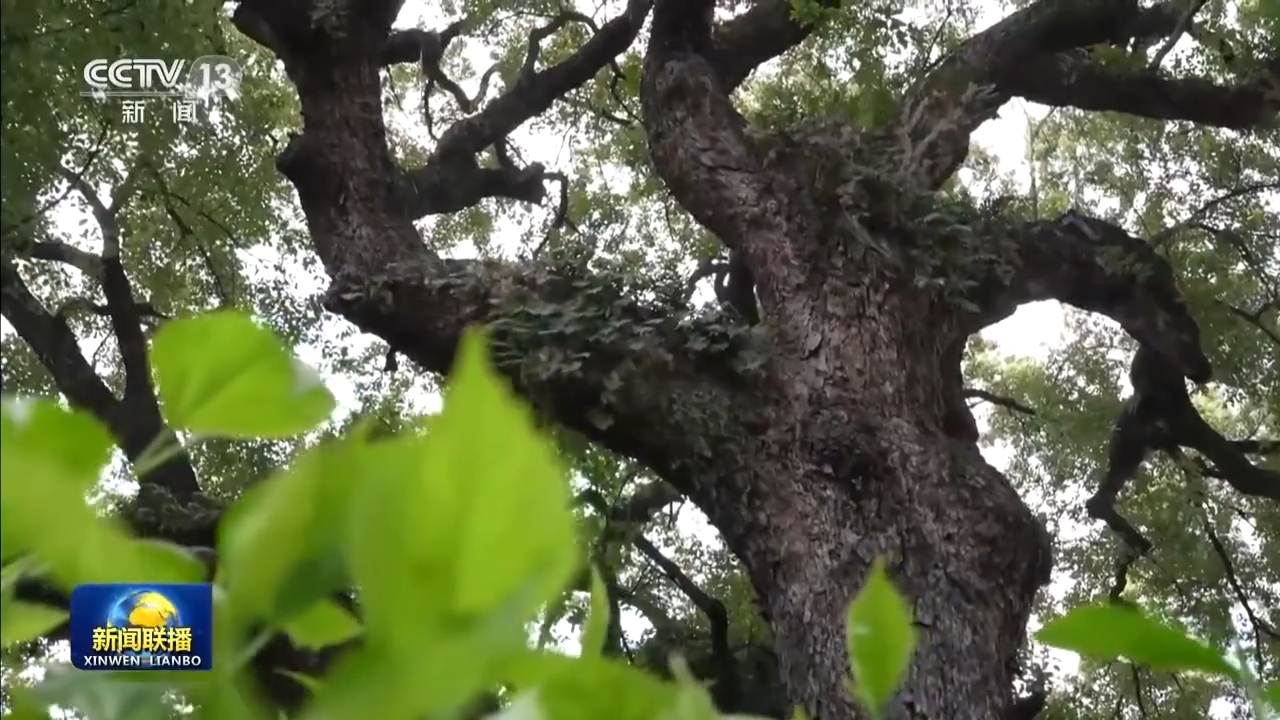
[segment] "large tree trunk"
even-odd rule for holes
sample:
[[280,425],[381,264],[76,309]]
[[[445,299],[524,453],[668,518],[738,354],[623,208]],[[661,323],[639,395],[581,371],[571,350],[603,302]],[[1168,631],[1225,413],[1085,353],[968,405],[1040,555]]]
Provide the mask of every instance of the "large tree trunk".
[[[923,638],[908,680],[889,715],[895,718],[1000,718],[1012,706],[1011,681],[1034,595],[1049,579],[1051,560],[1048,534],[1004,477],[981,458],[973,419],[961,398],[960,360],[965,339],[976,328],[1008,313],[1009,298],[992,300],[1002,292],[1040,294],[1066,266],[1097,265],[1070,242],[1055,248],[1028,242],[1014,252],[999,245],[1009,226],[949,204],[934,194],[965,158],[969,132],[1004,101],[993,86],[950,97],[934,88],[908,99],[892,132],[862,135],[839,123],[768,135],[747,129],[728,98],[732,88],[708,51],[712,2],[657,2],[641,97],[655,167],[682,205],[743,258],[754,277],[771,351],[757,382],[762,424],[747,447],[726,449],[715,491],[689,490],[747,568],[775,635],[783,675],[794,700],[820,719],[858,716],[846,691],[844,612],[874,558],[884,555],[910,603]],[[1162,343],[1196,373],[1203,367],[1195,325],[1180,308],[1167,266],[1148,291],[1182,338],[1158,340],[1135,310],[1118,313],[1133,333]],[[997,34],[1037,20],[1026,12],[991,32]],[[1114,273],[1081,270],[1103,287],[1115,282]],[[1122,232],[1112,236],[1130,253],[1143,254]],[[1062,298],[1096,306],[1087,289]],[[982,260],[984,250],[1001,257],[1008,271]],[[942,66],[953,82],[971,68]],[[997,52],[986,63],[1010,59]],[[931,225],[930,212],[945,218]]]
[[[1030,301],[1053,298],[1108,315],[1188,377],[1206,380],[1210,369],[1169,267],[1148,245],[1106,222],[1076,215],[1046,222],[986,214],[936,195],[967,154],[969,134],[1015,93],[1067,103],[1093,103],[1087,87],[1053,85],[1078,57],[1052,53],[1115,39],[1139,14],[1136,5],[1104,0],[1037,2],[971,39],[910,92],[888,126],[866,131],[836,121],[778,134],[753,129],[735,110],[729,95],[757,65],[803,40],[810,30],[793,21],[788,0],[762,0],[739,18],[714,26],[711,0],[633,0],[574,54],[547,68],[531,67],[498,98],[448,129],[426,166],[402,171],[390,155],[381,113],[380,66],[415,59],[428,44],[422,31],[389,32],[399,1],[313,3],[302,0],[241,0],[236,26],[281,57],[300,94],[305,124],[278,162],[296,188],[318,253],[333,280],[325,305],[430,371],[447,372],[460,334],[470,323],[488,324],[500,368],[545,416],[647,466],[700,506],[746,566],[772,629],[791,699],[822,720],[859,717],[847,692],[844,612],[875,557],[883,556],[910,604],[922,638],[908,679],[888,717],[944,720],[1000,718],[1010,705],[1013,665],[1035,592],[1047,581],[1051,563],[1047,534],[1005,478],[981,459],[973,418],[963,403],[960,362],[967,337]],[[632,42],[653,10],[641,95],[654,168],[686,211],[722,241],[755,289],[758,308],[737,293],[733,316],[692,316],[683,308],[625,298],[608,278],[539,262],[448,261],[428,250],[412,223],[424,214],[454,211],[490,196],[538,200],[542,167],[479,169],[475,156],[588,80]],[[1035,80],[1009,71],[1040,61]],[[1174,113],[1172,101],[1145,112]],[[1260,108],[1247,97],[1234,108]]]
[[[902,385],[891,389],[875,378],[898,378],[907,354],[888,351],[878,365],[862,360],[870,382],[844,383],[863,398],[854,402],[833,387],[830,397],[815,397],[810,417],[774,428],[756,450],[741,459],[752,475],[744,506],[726,508],[713,519],[748,570],[776,639],[775,646],[792,699],[820,718],[855,717],[841,682],[849,673],[845,650],[844,613],[875,556],[886,557],[893,577],[910,601],[922,642],[895,718],[999,718],[1010,700],[1014,662],[1036,590],[1046,581],[1050,565],[1048,536],[1005,479],[985,463],[971,442],[945,438],[905,404]],[[876,323],[873,318],[856,318],[831,331],[835,338]],[[866,346],[851,340],[845,347],[853,353]]]

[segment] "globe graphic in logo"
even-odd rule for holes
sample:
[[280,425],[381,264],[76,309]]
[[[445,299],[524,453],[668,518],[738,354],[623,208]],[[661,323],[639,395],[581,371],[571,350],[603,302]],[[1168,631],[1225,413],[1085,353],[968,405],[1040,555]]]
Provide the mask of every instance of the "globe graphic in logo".
[[[171,628],[183,626],[180,614],[175,605],[163,594],[150,590],[140,590],[129,593],[118,600],[108,613],[107,627],[126,628]],[[125,651],[125,654],[148,658],[152,653],[145,651]]]

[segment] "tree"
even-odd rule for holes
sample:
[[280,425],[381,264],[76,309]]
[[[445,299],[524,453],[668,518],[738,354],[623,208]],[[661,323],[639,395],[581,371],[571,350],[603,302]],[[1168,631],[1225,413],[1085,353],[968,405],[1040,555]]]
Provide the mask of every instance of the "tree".
[[[1170,260],[1114,219],[1073,211],[1047,221],[1038,204],[984,202],[956,184],[974,131],[1014,97],[1059,107],[1268,134],[1258,141],[1273,151],[1280,87],[1275,58],[1257,60],[1239,47],[1215,80],[1159,70],[1166,41],[1187,32],[1193,17],[1174,4],[1036,1],[926,59],[935,62],[844,98],[852,104],[787,119],[749,106],[744,85],[758,66],[791,53],[825,27],[875,29],[866,16],[850,22],[835,3],[757,2],[718,22],[715,2],[634,1],[598,27],[566,12],[530,34],[522,62],[501,69],[506,85],[494,97],[458,98],[462,113],[417,163],[395,158],[383,112],[383,68],[415,63],[438,85],[445,40],[490,17],[441,31],[391,30],[403,3],[386,0],[346,4],[241,0],[234,27],[282,61],[299,100],[303,122],[275,163],[297,192],[311,246],[329,280],[323,306],[426,371],[446,373],[465,327],[486,324],[511,383],[554,424],[645,467],[664,492],[686,497],[706,514],[746,573],[768,626],[788,698],[821,719],[857,716],[844,687],[844,608],[876,556],[888,557],[894,579],[910,599],[923,641],[894,717],[1003,717],[1015,707],[1013,685],[1033,603],[1052,570],[1051,537],[1006,476],[982,459],[961,366],[970,337],[1032,301],[1054,299],[1114,320],[1163,367],[1202,386],[1214,377],[1200,324],[1180,289]],[[704,254],[702,280],[714,279],[720,307],[698,308],[678,283],[641,282],[553,232],[543,251],[522,259],[453,260],[425,241],[415,220],[471,210],[492,197],[538,204],[558,177],[537,162],[520,166],[508,146],[511,133],[586,89],[607,98],[605,71],[639,87],[639,139],[651,154],[651,176],[720,251]],[[15,255],[76,265],[99,284],[118,347],[122,377],[108,385],[84,359],[64,313],[45,310],[6,255],[4,315],[52,377],[56,390],[109,423],[128,459],[135,462],[164,429],[145,368],[144,305],[134,296],[114,238],[126,193],[91,208],[107,241],[96,259],[18,229]],[[208,547],[217,509],[174,532],[172,518],[202,491],[196,458],[179,455],[141,479],[161,512],[129,511],[139,532]],[[1154,447],[1191,447],[1238,494],[1276,500],[1280,479],[1206,425],[1188,401],[1177,408],[1183,423]],[[557,59],[539,63],[543,41],[567,26],[591,30],[579,45],[550,47]],[[31,206],[48,179],[37,177],[11,194]],[[6,188],[6,224],[29,229],[34,212],[15,212]],[[642,62],[617,64],[647,28]],[[278,684],[274,699],[296,706],[300,689]],[[103,180],[132,189],[144,169]],[[1169,233],[1214,233],[1197,219]],[[265,153],[262,135],[235,141]],[[147,190],[168,199],[159,172]],[[92,206],[95,191],[68,177]],[[1275,430],[1275,407],[1259,424]]]

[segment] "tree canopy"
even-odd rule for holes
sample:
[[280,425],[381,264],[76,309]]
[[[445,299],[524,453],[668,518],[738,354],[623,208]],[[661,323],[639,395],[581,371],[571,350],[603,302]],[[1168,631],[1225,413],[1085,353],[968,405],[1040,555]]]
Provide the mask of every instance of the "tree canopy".
[[[1037,318],[1062,319],[1064,332],[1036,356],[1015,355],[980,334],[964,350],[962,394],[982,422],[981,446],[1052,536],[1053,575],[1030,608],[1033,627],[1080,604],[1120,599],[1228,654],[1238,647],[1264,683],[1280,682],[1280,13],[1266,0],[1101,3],[936,1],[500,2],[494,0],[209,2],[4,0],[0,20],[2,73],[3,392],[61,397],[103,421],[119,450],[93,501],[145,536],[212,549],[221,510],[272,472],[363,422],[387,434],[427,427],[464,328],[483,323],[495,333],[494,361],[545,422],[574,478],[583,552],[600,571],[616,621],[608,630],[609,651],[658,672],[678,650],[724,708],[785,717],[796,688],[738,551],[753,542],[736,515],[715,513],[739,487],[683,479],[724,462],[729,434],[682,431],[757,419],[751,391],[771,366],[771,349],[811,343],[777,318],[816,317],[845,301],[799,308],[789,292],[817,280],[760,268],[807,267],[814,257],[750,239],[779,231],[774,216],[742,209],[778,196],[796,198],[784,235],[818,217],[840,227],[848,187],[869,208],[853,263],[892,272],[902,216],[913,216],[915,282],[992,326],[1001,319],[1033,333],[1017,306],[1033,300],[1063,301]],[[321,430],[282,439],[185,439],[183,448],[143,474],[135,466],[167,429],[146,363],[152,337],[168,320],[222,308],[248,311],[281,337],[336,388],[340,407]],[[1012,675],[1045,719],[1246,717],[1242,689],[1218,679],[1064,656],[1027,641]],[[167,100],[148,99],[143,122],[125,123],[119,98],[85,97],[84,65],[97,58],[193,59],[227,55],[243,69],[237,97],[201,106],[196,122],[176,122]],[[1085,503],[1109,468],[1108,439],[1126,408],[1136,338],[1197,384],[1167,440],[1103,512]],[[544,642],[575,642],[589,608],[586,574],[535,630]],[[1013,226],[1031,229],[1013,267],[988,273],[1024,291],[1012,299],[979,293],[958,268],[988,263],[1016,241]],[[1158,255],[1170,278],[1097,270],[1097,256]],[[309,673],[331,658],[283,644],[264,654],[262,664]],[[851,174],[841,157],[854,127],[861,156],[902,170],[893,180]],[[55,650],[55,637],[6,653],[5,685]],[[745,154],[808,184],[764,181],[738,164]],[[297,706],[306,688],[278,677],[265,692],[282,707]],[[1081,216],[1089,255],[1067,235],[1071,216]],[[883,297],[842,279],[856,305]],[[971,135],[991,121],[1018,138]],[[1037,263],[1060,269],[1026,278]]]

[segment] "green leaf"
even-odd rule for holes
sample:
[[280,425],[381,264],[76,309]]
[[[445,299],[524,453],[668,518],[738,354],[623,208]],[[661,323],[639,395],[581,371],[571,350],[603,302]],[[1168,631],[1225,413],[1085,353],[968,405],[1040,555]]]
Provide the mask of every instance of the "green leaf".
[[679,685],[665,682],[632,666],[596,657],[571,658],[553,653],[530,654],[520,665],[519,672],[509,680],[516,690],[515,702],[540,707],[543,714],[534,716],[559,720],[595,720],[599,718],[614,720],[652,720],[656,718],[683,718],[688,716],[679,714],[683,702]]
[[33,696],[44,703],[73,708],[86,717],[96,720],[151,720],[168,716],[169,712],[166,696],[170,688],[163,683],[140,681],[139,673],[113,672],[81,672],[59,665],[49,668],[43,681],[33,689]]
[[320,680],[304,674],[283,669],[277,669],[275,672],[285,677],[290,678],[314,694],[319,692],[324,685]]
[[0,571],[0,594],[9,598],[18,581],[29,574],[33,564],[30,557],[23,557],[4,566]]
[[1035,635],[1038,640],[1050,646],[1076,652],[1088,658],[1106,661],[1122,657],[1132,662],[1142,664],[1157,672],[1174,672],[1196,670],[1236,678],[1239,673],[1218,652],[1174,629],[1162,625],[1130,608],[1116,605],[1090,605],[1076,608],[1065,615],[1049,622]]
[[596,567],[591,566],[591,587],[590,612],[583,632],[581,654],[597,656],[602,654],[608,641],[608,630],[610,622],[610,605],[607,587]]
[[84,492],[92,488],[110,459],[114,444],[107,430],[93,417],[79,411],[68,411],[52,400],[28,398],[6,398],[3,403],[0,438],[5,470],[24,471],[38,475],[28,479],[26,475],[16,478],[6,471],[4,485],[7,492],[11,483],[35,483],[41,485],[53,482],[73,486]]
[[492,370],[482,336],[473,332],[464,337],[445,401],[445,409],[427,438],[428,474],[439,478],[443,497],[454,499],[455,508],[462,511],[454,528],[458,542],[456,603],[462,612],[484,612],[504,601],[530,578],[537,578],[541,586],[526,609],[531,619],[542,603],[552,598],[567,585],[578,565],[576,524],[570,509],[567,478],[552,445],[538,434],[527,408],[514,397],[502,379]]
[[316,603],[283,623],[283,629],[294,643],[302,647],[315,650],[343,643],[360,635],[362,631],[360,623],[347,611],[331,600],[326,599]]
[[237,610],[255,616],[272,617],[276,614],[278,597],[292,572],[300,563],[307,550],[308,532],[313,519],[313,495],[319,468],[315,451],[303,454],[290,469],[281,474],[269,477],[250,488],[227,513],[219,528],[218,548],[220,561],[220,580],[234,599]]
[[1280,711],[1280,682],[1267,685],[1264,689],[1264,697],[1274,710]]
[[221,311],[165,323],[154,337],[151,354],[167,419],[176,427],[209,436],[275,438],[289,437],[315,428],[329,417],[336,403],[315,370],[295,359],[272,332],[238,312]]
[[218,683],[230,683],[238,670],[251,659],[256,650],[255,645],[260,646],[270,635],[268,631],[262,631],[256,636],[251,635],[250,630],[251,626],[240,609],[235,607],[231,596],[221,585],[215,584],[212,588],[213,607],[212,626],[213,656],[215,660],[212,674],[218,676]]
[[469,334],[464,339],[441,414],[434,419],[425,439],[412,433],[370,445],[352,508],[354,515],[349,531],[350,560],[355,583],[360,587],[367,635],[402,647],[412,656],[428,634],[451,632],[501,609],[512,614],[506,627],[516,628],[534,618],[540,606],[567,586],[577,566],[575,522],[569,508],[568,488],[553,448],[538,435],[527,413],[489,368],[480,336]]
[[[252,686],[245,681],[244,668],[272,635],[269,631],[259,633],[246,643],[249,636],[246,625],[233,607],[228,593],[216,583],[213,587],[213,620],[212,625],[214,666],[210,673],[184,673],[177,681],[186,699],[200,707],[200,720],[232,720],[278,718],[277,714],[266,709]],[[137,674],[145,681],[160,680],[163,673],[149,672]]]
[[29,641],[44,635],[66,621],[68,614],[64,611],[47,606],[6,599],[0,611],[0,644],[7,647],[13,644]]
[[720,716],[709,694],[692,673],[683,657],[676,656],[671,663],[671,670],[677,686],[677,690],[674,706],[664,717],[669,717],[673,720],[715,720]]
[[84,582],[111,582],[123,574],[137,580],[136,568],[128,539],[113,520],[98,517],[87,502],[86,493],[95,483],[110,455],[112,442],[105,429],[90,416],[63,409],[51,400],[5,399],[0,416],[0,498],[0,556],[10,558],[28,553],[65,588]]
[[205,565],[184,547],[163,541],[148,539],[141,539],[131,542],[132,549],[139,575],[135,580],[162,583],[196,583],[205,581]]
[[220,579],[234,598],[237,611],[271,619],[286,616],[306,608],[347,584],[341,543],[345,535],[353,483],[361,477],[362,441],[344,440],[317,446],[297,457],[288,469],[253,485],[226,514],[219,528]]
[[846,620],[846,641],[858,699],[874,714],[878,714],[892,697],[908,670],[917,639],[910,612],[906,603],[888,578],[883,558],[878,558],[873,565],[865,584],[848,608]]
[[49,711],[49,704],[40,702],[34,690],[16,683],[12,688],[7,688],[9,692],[9,706],[5,715],[6,720],[52,720]]
[[[361,717],[378,718],[410,718],[423,716],[421,696],[415,692],[413,668],[378,645],[366,643],[363,647],[344,656],[327,676],[315,696],[302,715],[302,720],[348,720]],[[429,683],[434,679],[425,676],[417,676]]]

